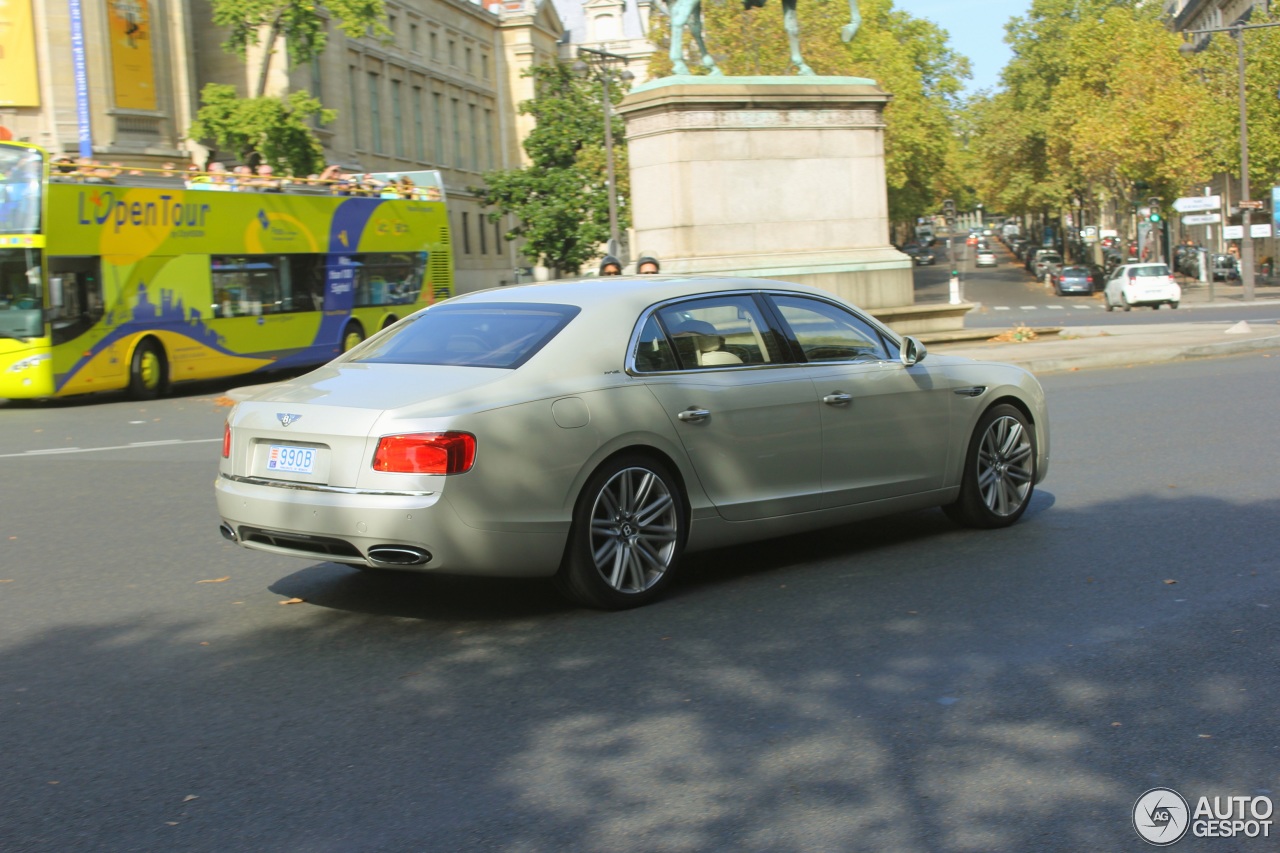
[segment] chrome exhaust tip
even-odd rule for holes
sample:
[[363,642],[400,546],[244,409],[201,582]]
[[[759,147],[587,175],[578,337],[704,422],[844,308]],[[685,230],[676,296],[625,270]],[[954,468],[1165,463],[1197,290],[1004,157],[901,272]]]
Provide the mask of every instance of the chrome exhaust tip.
[[223,538],[234,543],[238,541],[237,536],[232,526],[225,522],[224,522],[219,525],[219,531]]
[[377,567],[397,568],[426,565],[432,558],[431,554],[423,549],[411,546],[397,545],[381,545],[371,547],[366,554],[370,563]]

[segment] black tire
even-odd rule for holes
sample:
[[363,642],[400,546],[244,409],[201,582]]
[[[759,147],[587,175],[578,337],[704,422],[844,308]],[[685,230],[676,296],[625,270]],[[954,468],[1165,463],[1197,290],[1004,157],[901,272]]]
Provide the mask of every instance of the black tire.
[[1174,301],[1169,303],[1171,309],[1177,310],[1179,306],[1179,302]]
[[342,352],[346,352],[353,348],[365,339],[364,331],[361,325],[356,322],[349,322],[344,329],[343,335],[341,341],[341,348]]
[[968,446],[959,495],[955,503],[942,507],[947,515],[956,523],[975,528],[992,529],[1010,526],[1021,517],[1030,501],[1034,490],[1036,457],[1035,434],[1025,415],[1012,405],[1000,404],[991,408],[979,419]]
[[148,400],[158,398],[168,387],[168,368],[162,347],[151,339],[141,341],[135,349],[131,358],[128,389],[131,397],[138,400]]
[[1104,301],[1105,307],[1107,312],[1114,312],[1114,306],[1104,292]]
[[660,598],[674,579],[687,536],[686,501],[677,479],[665,464],[642,454],[628,454],[612,459],[594,473],[583,488],[576,505],[569,540],[555,584],[564,595],[585,606],[607,610],[620,610],[646,605]]
[[1122,292],[1121,298],[1124,311],[1128,312],[1132,310],[1132,305],[1128,302],[1127,297],[1125,297]]

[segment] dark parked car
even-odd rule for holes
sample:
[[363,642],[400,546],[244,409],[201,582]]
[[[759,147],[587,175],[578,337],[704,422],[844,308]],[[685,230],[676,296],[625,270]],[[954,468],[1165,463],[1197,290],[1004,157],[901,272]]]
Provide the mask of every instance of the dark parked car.
[[1074,265],[1061,267],[1053,276],[1053,284],[1056,294],[1060,296],[1070,293],[1080,293],[1091,294],[1103,285],[1101,271],[1096,268],[1082,265]]
[[1239,268],[1235,257],[1228,254],[1214,254],[1210,259],[1213,281],[1235,281],[1240,279]]
[[935,253],[929,249],[921,249],[913,255],[915,265],[933,265],[936,261]]

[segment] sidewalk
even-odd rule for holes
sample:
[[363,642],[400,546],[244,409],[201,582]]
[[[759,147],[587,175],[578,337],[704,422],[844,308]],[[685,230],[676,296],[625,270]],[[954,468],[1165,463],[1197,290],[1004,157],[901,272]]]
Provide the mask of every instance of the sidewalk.
[[[1038,328],[1035,340],[1020,342],[1002,342],[963,340],[925,342],[928,349],[936,353],[1017,364],[1036,374],[1090,368],[1113,367],[1237,354],[1265,350],[1280,350],[1280,323],[1273,321],[1266,323],[1241,324],[1208,322],[1054,328]],[[999,335],[1002,330],[992,328],[990,335]]]

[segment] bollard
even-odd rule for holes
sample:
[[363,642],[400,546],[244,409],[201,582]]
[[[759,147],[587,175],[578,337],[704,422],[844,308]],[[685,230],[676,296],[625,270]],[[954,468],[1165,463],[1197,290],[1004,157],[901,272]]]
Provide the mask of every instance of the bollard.
[[953,269],[951,272],[950,283],[950,296],[949,303],[953,305],[962,304],[961,291],[959,274],[958,270]]

